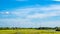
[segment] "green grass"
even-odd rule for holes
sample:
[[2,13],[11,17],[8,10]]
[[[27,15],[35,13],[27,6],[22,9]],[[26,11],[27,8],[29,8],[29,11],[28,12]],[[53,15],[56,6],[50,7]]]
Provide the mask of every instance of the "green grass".
[[23,29],[19,30],[0,30],[0,34],[60,34],[60,32],[52,30],[41,30],[29,29]]

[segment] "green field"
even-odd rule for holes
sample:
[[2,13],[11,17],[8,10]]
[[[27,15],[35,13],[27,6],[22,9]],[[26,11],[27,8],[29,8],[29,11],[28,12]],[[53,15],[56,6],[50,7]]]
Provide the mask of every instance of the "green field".
[[0,34],[60,34],[60,32],[59,31],[51,30],[42,30],[30,29],[22,29],[20,30],[0,30]]

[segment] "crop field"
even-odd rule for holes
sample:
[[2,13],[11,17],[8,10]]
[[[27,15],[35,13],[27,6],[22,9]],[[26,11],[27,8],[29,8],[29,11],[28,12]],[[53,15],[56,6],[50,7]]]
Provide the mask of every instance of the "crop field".
[[0,30],[0,34],[60,34],[60,31],[50,30],[42,30],[30,29],[20,29],[22,30],[18,29],[20,30]]

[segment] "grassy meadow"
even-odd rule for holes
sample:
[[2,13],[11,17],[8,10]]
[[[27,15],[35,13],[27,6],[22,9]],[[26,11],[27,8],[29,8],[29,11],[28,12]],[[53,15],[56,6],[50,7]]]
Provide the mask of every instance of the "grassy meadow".
[[60,31],[50,30],[43,30],[31,29],[20,29],[22,30],[19,29],[17,30],[0,30],[0,34],[60,34]]

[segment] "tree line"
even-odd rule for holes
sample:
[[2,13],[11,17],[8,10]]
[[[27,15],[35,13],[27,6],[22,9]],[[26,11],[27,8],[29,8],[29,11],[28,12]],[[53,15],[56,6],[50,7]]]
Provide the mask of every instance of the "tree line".
[[55,28],[49,27],[44,27],[32,28],[26,28],[14,27],[0,27],[0,30],[2,30],[13,29],[11,30],[20,29],[39,29],[37,30],[42,29],[55,29],[59,28],[60,30],[60,27],[53,27]]

